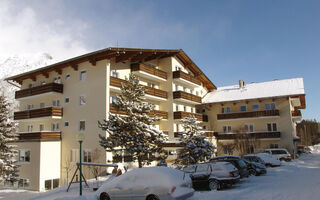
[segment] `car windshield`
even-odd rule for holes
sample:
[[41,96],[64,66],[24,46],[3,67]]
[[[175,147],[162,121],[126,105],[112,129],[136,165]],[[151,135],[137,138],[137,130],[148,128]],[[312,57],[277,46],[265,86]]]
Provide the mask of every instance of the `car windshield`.
[[286,154],[288,153],[284,150],[272,150],[272,154]]
[[247,166],[243,160],[238,160],[238,163],[241,168],[243,168]]

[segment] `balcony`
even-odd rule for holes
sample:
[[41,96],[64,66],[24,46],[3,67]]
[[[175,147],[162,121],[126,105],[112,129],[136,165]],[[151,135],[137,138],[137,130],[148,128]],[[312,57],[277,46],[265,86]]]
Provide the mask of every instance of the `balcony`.
[[26,141],[30,140],[37,141],[49,140],[60,141],[61,139],[61,132],[55,131],[42,131],[40,132],[20,132],[18,137],[19,139],[19,141]]
[[[212,131],[203,131],[203,134],[202,132],[201,136],[208,137],[213,137],[214,136],[214,132]],[[179,136],[180,138],[181,134],[183,134],[183,132],[174,132],[174,137],[178,138]]]
[[[149,116],[153,116],[154,115],[158,117],[162,117],[162,119],[168,119],[168,112],[158,110],[154,110],[149,113],[148,114]],[[119,110],[111,104],[110,105],[110,112],[115,114],[126,115],[126,112]]]
[[201,102],[201,97],[195,95],[182,91],[174,91],[173,94],[173,99],[188,103],[195,104],[200,104]]
[[63,84],[54,83],[51,83],[47,84],[31,88],[20,90],[15,92],[15,99],[19,99],[23,98],[30,97],[43,94],[56,93],[63,93]]
[[43,108],[30,110],[15,112],[14,115],[14,120],[24,120],[38,118],[60,119],[63,115],[63,109],[59,107],[46,107],[48,108]]
[[281,135],[280,132],[255,132],[251,133],[216,133],[214,134],[217,139],[220,140],[233,140],[238,139],[242,140],[249,139],[280,139]]
[[279,117],[279,110],[264,110],[262,111],[258,111],[244,112],[232,113],[228,113],[218,114],[217,117],[218,120],[228,120],[232,119],[247,118],[253,118],[270,117]]
[[195,87],[201,86],[201,81],[193,76],[184,72],[180,71],[174,71],[173,74],[173,79],[178,82],[184,84],[186,84],[190,86]]
[[200,114],[187,112],[181,111],[177,111],[175,112],[174,113],[174,119],[182,119],[186,117],[195,116],[193,117],[197,118],[198,121],[208,122],[208,117],[209,116]]
[[139,63],[134,63],[136,64],[131,64],[131,72],[132,72],[142,77],[149,79],[160,81],[166,81],[167,79],[167,73],[161,70],[154,68],[154,67],[147,64]]
[[[162,101],[167,100],[168,96],[167,92],[159,89],[153,88],[148,86],[144,86],[144,87],[146,91],[146,97],[151,99],[154,100]],[[122,83],[126,83],[126,80],[125,80],[118,78],[114,77],[110,77],[110,86],[114,88],[110,88],[113,89],[117,90],[115,91],[120,91],[120,89],[122,85]]]
[[296,110],[292,111],[292,118],[294,122],[301,121],[302,119],[302,115],[300,110]]

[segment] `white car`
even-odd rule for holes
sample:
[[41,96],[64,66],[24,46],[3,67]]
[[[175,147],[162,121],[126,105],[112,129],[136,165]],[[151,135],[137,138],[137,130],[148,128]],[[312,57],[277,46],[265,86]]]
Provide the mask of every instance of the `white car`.
[[188,198],[192,196],[194,192],[194,189],[192,189],[192,182],[190,177],[182,171],[166,167],[148,167],[144,168],[140,168],[134,169],[118,177],[116,177],[112,180],[108,181],[104,184],[98,189],[96,194],[98,200],[167,200],[183,200]]
[[279,160],[270,154],[266,153],[257,153],[259,154],[254,154],[259,157],[264,161],[265,165],[265,166],[269,166],[273,167],[280,166],[281,164],[280,160]]
[[274,156],[281,161],[282,160],[287,161],[291,161],[291,154],[289,153],[287,149],[283,149],[275,148],[273,149],[265,149],[265,152],[270,154]]

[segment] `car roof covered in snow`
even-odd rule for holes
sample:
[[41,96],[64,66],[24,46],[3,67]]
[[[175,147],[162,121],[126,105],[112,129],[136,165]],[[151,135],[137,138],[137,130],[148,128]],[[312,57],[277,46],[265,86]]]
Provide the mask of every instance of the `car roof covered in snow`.
[[212,103],[218,103],[225,102],[246,100],[253,99],[259,99],[280,97],[293,96],[305,95],[305,92],[303,78],[293,78],[291,79],[275,80],[271,81],[245,84],[241,89],[239,85],[226,86],[224,87],[219,87],[215,90],[207,94],[204,98],[202,102],[203,104]]

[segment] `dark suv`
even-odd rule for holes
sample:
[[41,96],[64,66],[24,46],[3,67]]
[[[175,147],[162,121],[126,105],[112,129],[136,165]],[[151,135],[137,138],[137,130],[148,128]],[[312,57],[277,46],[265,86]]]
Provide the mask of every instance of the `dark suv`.
[[238,170],[241,178],[250,176],[249,175],[249,172],[246,163],[240,157],[236,156],[218,156],[220,157],[215,157],[210,159],[210,162],[221,162],[219,161],[229,162],[233,164]]

